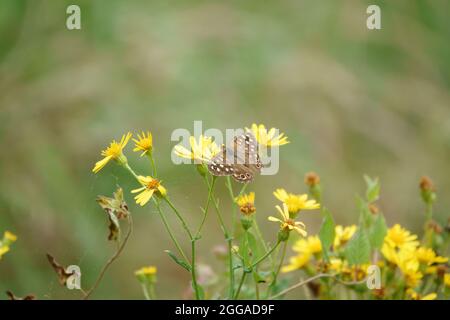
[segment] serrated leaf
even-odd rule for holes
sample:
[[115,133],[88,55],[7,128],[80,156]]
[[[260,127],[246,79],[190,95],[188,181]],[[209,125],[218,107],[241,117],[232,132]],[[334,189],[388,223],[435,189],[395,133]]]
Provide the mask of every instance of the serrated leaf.
[[377,200],[378,200],[380,191],[380,186],[378,178],[373,179],[366,175],[365,174],[364,178],[367,184],[366,195],[367,202],[371,203]]
[[381,214],[382,213],[378,214],[371,228],[369,234],[369,238],[372,248],[380,249],[384,241],[385,236],[387,232],[387,228],[385,220],[383,215]]
[[191,266],[184,261],[178,258],[174,253],[169,250],[165,250],[165,251],[172,259],[173,260],[179,265],[188,271],[191,272]]
[[324,208],[323,210],[324,214],[324,218],[319,232],[319,236],[322,246],[322,250],[324,257],[324,258],[327,262],[329,260],[328,255],[330,248],[333,243],[335,236],[335,224],[333,218],[331,214],[328,210]]
[[346,245],[345,255],[350,265],[356,265],[363,264],[369,262],[370,258],[370,242],[366,233],[360,226],[358,230]]

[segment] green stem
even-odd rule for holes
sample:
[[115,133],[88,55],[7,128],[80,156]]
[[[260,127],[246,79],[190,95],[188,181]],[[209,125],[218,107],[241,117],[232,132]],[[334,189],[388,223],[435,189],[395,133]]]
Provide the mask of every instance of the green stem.
[[268,251],[261,257],[255,262],[251,265],[250,269],[251,269],[255,268],[258,264],[268,257],[278,246],[280,243],[279,239],[276,244]]
[[216,176],[213,176],[212,180],[212,184],[210,185],[207,177],[205,174],[205,180],[208,186],[209,191],[208,192],[208,196],[206,205],[203,213],[204,213],[201,223],[196,233],[195,239],[196,238],[200,235],[205,222],[209,211],[209,207],[212,197],[215,184],[216,180],[217,180]]
[[186,263],[190,264],[189,263],[189,261],[186,256],[184,252],[173,233],[164,214],[165,213],[163,213],[158,200],[154,199],[154,202],[159,214],[168,233],[180,254],[181,254]]
[[236,292],[233,298],[234,300],[238,300],[237,299],[240,293],[241,289],[246,277],[247,273],[245,270],[244,270],[239,284]]
[[[232,237],[230,237],[229,233],[226,227],[219,208],[218,203],[216,197],[215,199],[214,191],[212,191],[213,204],[223,233],[228,246],[229,266],[230,287],[229,288],[229,298],[232,299],[234,295],[234,271],[233,266],[232,245]],[[207,179],[206,179],[208,186],[209,188],[209,183]]]
[[157,178],[157,171],[155,163],[153,157],[152,153],[151,151],[147,153],[148,156],[150,160],[152,169],[152,174],[154,178]]
[[163,198],[171,208],[174,212],[180,221],[183,227],[191,240],[193,240],[193,237],[191,232],[186,222],[182,216],[172,203],[167,196],[163,197]]
[[200,298],[200,294],[198,286],[196,277],[195,264],[195,244],[196,240],[192,240],[191,243],[192,265],[191,269],[192,281],[196,299],[199,300]]
[[257,270],[253,270],[253,275],[255,286],[255,292],[256,300],[259,300],[260,299],[259,288],[257,276]]
[[[229,176],[227,176],[226,185],[229,192],[230,198],[235,208],[233,211],[232,218],[232,225],[231,234],[234,235],[235,233],[235,229],[238,212],[238,207],[235,203],[235,198],[232,186],[231,177]],[[237,197],[241,196],[244,192],[248,184],[247,183],[243,185]]]
[[[256,217],[253,222],[253,226],[257,236],[262,244],[263,247],[265,252],[269,251],[267,245],[259,228]],[[269,261],[270,259],[271,264],[273,264],[273,261],[271,253],[269,256]]]
[[278,266],[275,274],[274,277],[272,284],[272,286],[276,284],[277,278],[282,266],[283,265],[286,253],[287,245],[288,241],[284,241],[284,244],[282,250],[282,254],[280,260],[280,262]]
[[142,284],[141,287],[142,285],[142,289],[146,300],[152,300],[151,296],[150,295],[149,291],[146,284]]

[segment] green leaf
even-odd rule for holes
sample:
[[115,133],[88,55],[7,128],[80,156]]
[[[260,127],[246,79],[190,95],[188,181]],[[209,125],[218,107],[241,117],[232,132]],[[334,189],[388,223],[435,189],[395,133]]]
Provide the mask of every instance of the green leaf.
[[356,265],[363,264],[369,262],[370,258],[370,242],[366,233],[363,228],[359,227],[358,230],[346,245],[345,255],[350,265]]
[[371,203],[379,199],[380,187],[379,181],[377,177],[373,179],[366,175],[364,175],[364,179],[365,179],[367,185],[366,194],[366,198],[368,203]]
[[322,246],[322,250],[324,257],[324,258],[327,262],[329,260],[328,255],[330,248],[333,243],[335,236],[335,224],[333,218],[331,214],[328,210],[324,208],[323,210],[324,214],[325,215],[319,232],[319,236]]
[[169,250],[165,250],[166,253],[179,265],[188,271],[191,272],[191,266],[184,261],[178,258],[174,253]]
[[385,220],[383,215],[381,213],[377,215],[377,216],[369,232],[369,238],[372,248],[380,249],[384,241],[385,236],[387,232],[387,228]]

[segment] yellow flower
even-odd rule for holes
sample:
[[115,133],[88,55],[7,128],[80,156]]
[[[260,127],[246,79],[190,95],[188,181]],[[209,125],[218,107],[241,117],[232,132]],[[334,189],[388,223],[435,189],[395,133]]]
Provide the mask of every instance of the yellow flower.
[[110,160],[115,160],[122,164],[126,163],[127,161],[126,157],[124,156],[122,151],[132,136],[133,135],[129,132],[125,135],[123,135],[120,142],[116,142],[114,139],[107,148],[100,153],[104,158],[96,163],[92,171],[95,173],[99,172]]
[[288,138],[282,133],[276,136],[277,130],[276,128],[271,128],[268,132],[263,124],[258,125],[254,123],[250,128],[252,129],[246,128],[247,131],[251,131],[260,145],[269,146],[267,147],[276,146],[280,146],[289,143]]
[[389,229],[385,238],[384,241],[394,248],[401,248],[404,246],[414,247],[414,248],[418,246],[417,235],[412,234],[407,230],[403,228],[398,224],[397,224],[393,226],[393,227]]
[[414,300],[434,300],[437,298],[437,294],[435,293],[431,293],[424,296],[422,296],[416,292],[412,289],[408,289],[407,292],[407,293],[413,301]]
[[161,185],[160,181],[149,176],[138,176],[139,182],[143,185],[141,188],[135,189],[130,192],[135,193],[141,192],[134,198],[137,204],[144,206],[151,198],[154,192],[158,192],[160,195],[164,196],[167,194],[167,190]]
[[17,240],[17,236],[9,231],[5,231],[4,235],[4,239],[5,241],[7,240],[11,243],[16,241]]
[[430,248],[428,248],[421,246],[416,251],[416,256],[419,261],[420,262],[427,265],[431,265],[435,263],[444,263],[448,261],[448,258],[440,256],[437,256],[435,252]]
[[322,247],[321,242],[318,236],[317,235],[315,236],[310,236],[306,239],[301,239],[297,240],[293,246],[293,250],[297,252],[302,253],[316,254],[321,252],[322,251]]
[[355,225],[344,227],[341,225],[337,225],[335,228],[335,235],[333,247],[336,249],[348,242],[352,237],[355,233],[357,229],[357,226]]
[[236,203],[240,206],[240,210],[244,215],[250,215],[256,211],[256,209],[254,206],[255,197],[255,193],[253,192],[248,193],[250,194],[245,194],[241,195],[235,199]]
[[152,138],[152,134],[149,132],[146,133],[142,132],[141,135],[137,134],[138,139],[132,139],[135,143],[135,148],[132,150],[135,152],[142,151],[141,157],[145,155],[146,154],[151,153],[153,144]]
[[287,193],[285,189],[279,188],[273,193],[276,198],[286,204],[291,217],[295,216],[300,210],[312,210],[320,208],[320,204],[313,200],[308,200],[308,194],[302,194],[296,195],[291,193]]
[[346,263],[344,263],[344,261],[338,258],[331,258],[328,266],[330,270],[340,273],[346,267]]
[[417,286],[424,275],[419,271],[419,262],[415,255],[414,251],[407,248],[404,248],[398,252],[397,257],[397,265],[405,277],[406,283],[408,287],[413,288]]
[[311,254],[307,253],[305,254],[300,254],[296,256],[291,257],[289,261],[289,264],[282,267],[281,272],[285,273],[300,269],[307,265],[310,260]]
[[283,209],[280,208],[280,206],[276,206],[276,208],[280,214],[282,219],[277,218],[269,215],[268,219],[269,221],[278,222],[281,224],[281,230],[291,232],[289,231],[295,230],[301,235],[305,237],[307,236],[307,232],[305,230],[305,225],[301,222],[297,222],[292,219],[289,217],[289,213],[287,205],[283,202]]
[[3,255],[7,253],[10,249],[9,246],[5,245],[0,245],[0,259],[1,259]]
[[207,162],[213,158],[217,154],[220,152],[220,148],[213,142],[211,137],[207,137],[202,135],[200,135],[198,143],[193,135],[189,138],[191,150],[186,149],[183,145],[176,145],[174,149],[174,153],[178,156],[184,158],[193,160],[199,162]]
[[445,275],[444,273],[444,282],[445,286],[449,287],[450,289],[450,273],[446,273]]
[[144,284],[147,283],[152,283],[156,282],[157,267],[153,266],[146,266],[148,267],[143,267],[136,271],[135,270],[135,275],[140,282]]
[[155,275],[157,272],[157,268],[154,266],[149,266],[147,267],[143,267],[136,271],[135,270],[135,274],[136,276],[143,275]]
[[10,251],[10,244],[11,244],[17,240],[17,236],[12,233],[8,231],[5,231],[2,240],[0,240],[0,259],[5,254]]

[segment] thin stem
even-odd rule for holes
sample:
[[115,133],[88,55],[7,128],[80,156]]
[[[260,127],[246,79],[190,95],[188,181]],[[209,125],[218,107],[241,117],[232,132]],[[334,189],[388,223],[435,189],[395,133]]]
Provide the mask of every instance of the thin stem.
[[197,238],[200,234],[201,232],[207,217],[209,211],[209,207],[213,194],[213,192],[216,180],[217,180],[216,176],[213,176],[211,185],[210,183],[209,185],[209,181],[206,175],[205,176],[205,180],[207,184],[209,189],[208,194],[208,196],[205,208],[203,212],[204,214],[200,225],[196,233],[195,238]]
[[284,262],[284,260],[286,253],[287,245],[288,241],[284,241],[284,244],[282,250],[282,254],[280,260],[280,262],[278,266],[271,286],[274,286],[276,283],[278,275]]
[[270,297],[269,296],[269,300],[272,300],[284,295],[285,294],[291,291],[308,283],[320,278],[329,277],[333,277],[336,275],[332,274],[327,274],[321,273],[309,278],[294,285]]
[[193,240],[193,237],[191,232],[186,222],[182,216],[172,203],[166,195],[163,199],[164,199],[175,213],[178,218],[182,224],[183,227],[191,240]]
[[142,284],[141,287],[142,285],[142,289],[146,300],[152,300],[151,296],[150,295],[149,291],[146,284]]
[[151,152],[147,152],[147,154],[149,158],[151,163],[152,173],[153,177],[156,178],[157,178],[157,171],[156,166],[154,161],[152,152],[150,151]]
[[[267,245],[259,228],[256,217],[253,222],[253,226],[257,236],[262,244],[263,247],[265,252],[269,251]],[[271,263],[272,265],[273,263],[272,255],[269,255],[269,259]]]
[[189,265],[189,261],[186,256],[184,252],[173,233],[169,224],[168,223],[166,218],[160,206],[159,201],[154,199],[154,202],[160,216],[166,229],[174,244],[177,249],[182,256],[186,263],[187,262]]
[[107,262],[102,269],[100,273],[93,286],[86,293],[83,300],[87,300],[93,292],[98,286],[103,278],[107,270],[115,260],[119,257],[123,250],[132,232],[133,228],[133,224],[131,216],[129,213],[128,218],[128,230],[126,235],[121,245],[114,254]]
[[195,262],[195,241],[197,240],[192,240],[191,242],[191,246],[192,264],[191,270],[193,289],[194,287],[195,296],[197,300],[200,300],[200,294],[196,277]]
[[233,298],[234,300],[238,300],[237,299],[240,293],[241,289],[246,277],[247,273],[245,270],[244,270],[240,281],[236,292]]
[[252,269],[254,268],[261,262],[266,258],[277,248],[280,243],[279,239],[276,244],[268,251],[261,257],[255,262],[251,265],[250,269]]
[[259,286],[257,274],[257,270],[253,270],[253,275],[255,286],[255,294],[256,300],[259,300],[260,298],[259,290]]

